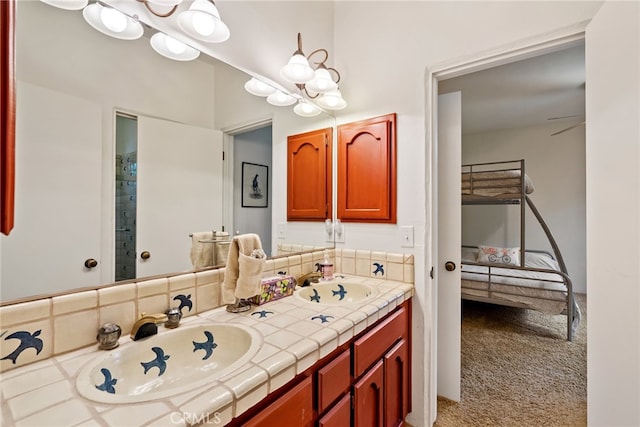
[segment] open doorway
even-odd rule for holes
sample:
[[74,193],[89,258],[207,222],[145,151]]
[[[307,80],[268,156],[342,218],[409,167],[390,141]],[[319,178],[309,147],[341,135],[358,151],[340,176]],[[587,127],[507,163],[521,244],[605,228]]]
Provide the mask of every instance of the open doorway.
[[254,233],[260,236],[263,249],[268,256],[272,256],[272,234],[271,230],[272,216],[271,188],[272,182],[272,126],[270,122],[260,124],[231,133],[228,150],[229,155],[231,188],[229,202],[232,207],[230,234],[234,235],[239,234]]
[[[535,56],[470,73],[449,78],[445,75],[437,79],[438,94],[462,91],[461,154],[456,171],[461,164],[527,158],[527,171],[539,178],[538,192],[543,199],[540,206],[566,257],[570,272],[575,278],[576,292],[586,293],[585,144],[584,125],[584,43],[581,39],[567,44],[560,49],[556,47],[550,52],[541,52]],[[519,220],[518,215],[509,212],[489,210],[480,214],[462,210],[462,241],[457,244],[478,244],[478,240],[497,239],[507,243],[513,222]],[[527,249],[545,243],[544,234],[532,234],[528,239]],[[442,330],[438,326],[438,351],[442,350],[440,337],[447,336],[459,341],[460,333],[452,335]],[[436,235],[447,236],[447,232],[440,230]],[[459,252],[450,258],[460,261]],[[435,256],[439,266],[444,258]],[[527,228],[534,231],[536,223]]]

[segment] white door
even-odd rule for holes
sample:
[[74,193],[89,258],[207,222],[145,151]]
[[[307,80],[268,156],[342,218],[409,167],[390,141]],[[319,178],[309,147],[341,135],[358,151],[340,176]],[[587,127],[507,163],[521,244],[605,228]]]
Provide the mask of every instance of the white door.
[[[16,186],[15,227],[9,237],[2,236],[2,299],[7,300],[30,295],[51,293],[51,283],[56,285],[58,291],[99,284],[102,261],[100,248],[101,210],[101,143],[102,121],[100,105],[56,91],[24,82],[17,81],[18,98],[16,120]],[[97,267],[87,268],[84,264],[86,259],[96,259]]]
[[[193,270],[190,259],[191,241],[190,234],[199,231],[220,230],[222,223],[222,132],[158,119],[140,116],[138,120],[138,174],[137,178],[138,192],[137,217],[137,277],[163,273]],[[147,252],[150,258],[142,259],[143,252]]]
[[435,152],[437,169],[437,194],[436,230],[435,239],[437,251],[435,258],[438,262],[434,267],[437,287],[437,394],[455,401],[460,401],[460,327],[461,305],[460,274],[461,242],[461,183],[460,179],[461,165],[461,91],[438,96],[438,133],[437,148]]

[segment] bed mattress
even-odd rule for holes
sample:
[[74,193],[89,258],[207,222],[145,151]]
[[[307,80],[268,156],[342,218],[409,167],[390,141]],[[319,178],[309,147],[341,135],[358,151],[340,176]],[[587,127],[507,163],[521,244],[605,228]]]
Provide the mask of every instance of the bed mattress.
[[507,198],[520,197],[522,183],[524,183],[524,190],[525,194],[531,194],[534,190],[533,184],[529,177],[525,174],[524,180],[521,179],[521,170],[506,170],[502,171],[496,171],[462,172],[462,196],[475,197],[479,199],[500,197],[501,198]]
[[[566,308],[566,288],[561,275],[549,272],[530,271],[497,266],[473,265],[464,262],[476,262],[477,248],[462,248],[462,266],[461,277],[462,297],[505,300],[505,301],[550,314],[561,314]],[[527,252],[525,256],[525,266],[533,268],[560,271],[557,263],[549,254],[533,253]]]

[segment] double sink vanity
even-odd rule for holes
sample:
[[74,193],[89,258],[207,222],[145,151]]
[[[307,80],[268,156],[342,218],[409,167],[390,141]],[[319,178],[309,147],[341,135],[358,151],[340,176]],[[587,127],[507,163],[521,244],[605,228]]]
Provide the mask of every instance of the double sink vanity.
[[[12,419],[3,413],[3,425],[34,425],[48,421],[48,425],[129,425],[133,426],[202,425],[297,425],[342,426],[401,425],[410,408],[410,348],[412,283],[352,275],[338,275],[332,280],[296,288],[293,295],[252,308],[244,313],[230,313],[221,307],[185,317],[176,329],[160,326],[156,335],[134,341],[126,334],[119,339],[119,346],[111,350],[98,350],[96,346],[80,349],[2,373],[3,407],[10,409]],[[21,418],[22,408],[35,398],[52,403],[29,417]]]

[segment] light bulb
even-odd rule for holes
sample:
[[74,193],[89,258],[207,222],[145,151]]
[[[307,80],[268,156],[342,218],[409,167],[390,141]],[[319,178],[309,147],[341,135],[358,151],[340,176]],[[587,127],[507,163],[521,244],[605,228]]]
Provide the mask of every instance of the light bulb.
[[181,54],[184,53],[187,47],[185,44],[169,36],[165,36],[165,44],[168,50],[173,53],[177,54]]
[[110,7],[102,7],[100,14],[100,18],[103,24],[110,30],[117,33],[123,32],[127,26],[127,17],[121,12],[117,10]]
[[209,36],[214,32],[215,28],[215,22],[214,17],[210,15],[205,13],[195,13],[192,18],[192,22],[194,30],[204,37]]

